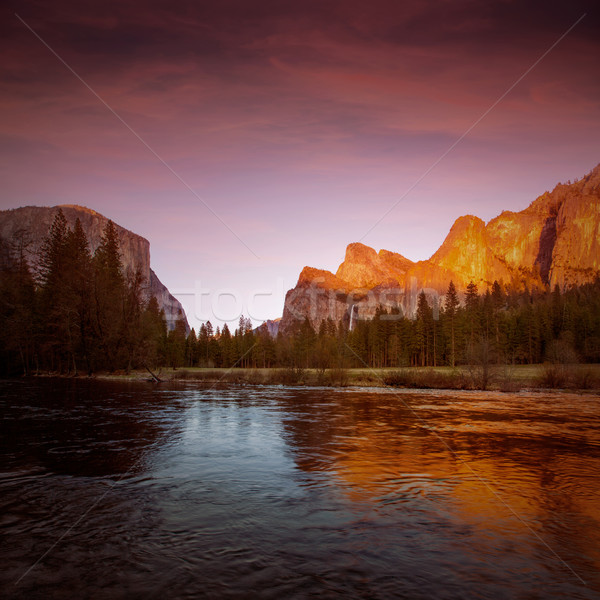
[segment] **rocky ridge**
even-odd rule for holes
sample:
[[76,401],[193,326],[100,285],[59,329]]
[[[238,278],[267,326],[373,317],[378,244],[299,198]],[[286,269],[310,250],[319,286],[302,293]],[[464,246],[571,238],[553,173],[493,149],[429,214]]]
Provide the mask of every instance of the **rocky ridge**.
[[377,251],[361,243],[352,243],[347,247],[345,258],[335,273],[307,267],[302,270],[296,287],[287,292],[280,331],[287,332],[297,322],[308,318],[315,328],[327,317],[337,320],[372,316],[379,305],[397,309],[410,316],[415,313],[417,294],[423,289],[433,302],[440,302],[451,279],[460,291],[472,280],[482,292],[496,281],[519,288],[566,287],[592,281],[600,270],[600,164],[587,175],[574,183],[558,184],[552,192],[545,192],[521,212],[505,211],[487,223],[473,215],[462,216],[456,220],[439,249],[426,261],[413,262],[397,253],[386,250]]

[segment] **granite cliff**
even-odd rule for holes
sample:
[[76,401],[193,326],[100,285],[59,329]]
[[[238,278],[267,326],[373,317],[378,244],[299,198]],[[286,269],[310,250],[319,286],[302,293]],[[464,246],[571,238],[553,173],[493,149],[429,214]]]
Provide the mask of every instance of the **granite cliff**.
[[[33,261],[53,221],[58,208],[61,208],[70,227],[73,227],[78,217],[86,234],[92,253],[98,247],[104,229],[108,221],[106,217],[90,209],[74,205],[62,205],[53,207],[43,207],[29,206],[15,209],[0,211],[0,238],[11,239],[15,234],[23,233],[29,243],[28,250]],[[120,226],[115,224],[118,233],[123,264],[126,269],[135,270],[139,268],[146,281],[145,291],[148,297],[155,296],[161,308],[164,309],[168,327],[172,330],[177,319],[183,319],[189,329],[185,313],[179,301],[172,296],[169,291],[161,282],[150,266],[150,244],[146,239]]]
[[451,279],[460,291],[472,280],[482,292],[496,281],[521,288],[567,287],[591,281],[600,272],[600,164],[587,175],[576,183],[558,184],[553,191],[544,193],[521,212],[505,211],[487,223],[472,214],[457,219],[440,247],[428,260],[413,262],[399,254],[386,250],[377,251],[360,243],[352,243],[347,247],[345,258],[335,273],[307,267],[302,270],[296,286],[287,293],[279,331],[288,332],[295,322],[308,318],[315,328],[326,318],[352,320],[356,318],[372,316],[379,305],[398,309],[409,316],[414,314],[418,293],[424,289],[432,302],[440,302]]

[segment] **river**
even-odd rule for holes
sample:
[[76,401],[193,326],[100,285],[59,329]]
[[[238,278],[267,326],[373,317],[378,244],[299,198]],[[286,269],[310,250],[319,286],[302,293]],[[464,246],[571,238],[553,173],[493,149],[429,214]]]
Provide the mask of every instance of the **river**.
[[371,389],[300,388],[131,383],[91,380],[41,379],[0,382],[2,425],[0,456],[1,597],[6,598],[307,598],[598,598],[600,594],[600,399],[597,395],[523,392],[517,394]]

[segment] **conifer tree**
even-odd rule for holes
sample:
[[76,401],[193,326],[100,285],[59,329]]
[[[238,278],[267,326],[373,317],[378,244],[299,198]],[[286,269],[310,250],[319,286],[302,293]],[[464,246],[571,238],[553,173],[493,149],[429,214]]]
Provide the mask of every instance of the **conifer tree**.
[[42,243],[38,260],[38,277],[41,289],[40,302],[40,309],[43,315],[44,354],[49,358],[49,365],[52,370],[62,371],[70,369],[71,363],[70,349],[72,350],[70,322],[72,317],[71,310],[72,299],[70,295],[70,287],[67,283],[68,269],[68,237],[69,231],[66,219],[60,207],[55,216],[48,235]]
[[139,365],[146,368],[155,367],[166,364],[166,354],[167,328],[164,311],[160,309],[156,297],[152,296],[142,312],[140,320],[140,340],[138,349],[137,362]]
[[222,362],[221,366],[226,367],[232,367],[236,361],[234,345],[230,330],[226,322],[222,328],[220,337],[221,357]]
[[479,297],[477,285],[471,280],[467,286],[465,296],[465,310],[464,314],[465,320],[465,328],[469,334],[467,354],[472,354],[475,343],[475,333],[479,327],[479,320],[480,316],[479,311]]
[[49,293],[53,292],[59,287],[65,262],[68,227],[66,219],[60,207],[55,216],[48,235],[44,240],[41,247],[38,262],[38,277],[40,285]]
[[143,296],[144,292],[145,279],[139,268],[134,271],[128,271],[123,290],[123,317],[122,332],[126,366],[127,372],[138,363],[137,350],[142,342],[141,320],[145,304]]
[[455,359],[456,355],[455,348],[455,338],[456,318],[457,310],[459,306],[459,302],[455,286],[451,279],[445,298],[445,317],[447,317],[447,322],[449,323],[451,348],[450,355],[450,364],[454,369],[455,365]]
[[199,329],[198,337],[197,339],[199,351],[199,362],[200,366],[208,366],[209,354],[209,346],[210,340],[208,334],[208,330],[206,324],[202,323]]
[[422,290],[418,296],[416,320],[417,336],[420,348],[421,367],[429,364],[430,345],[432,341],[432,335],[433,315],[431,307],[429,306],[425,292]]
[[70,321],[73,362],[76,371],[77,369],[76,359],[81,358],[86,366],[87,372],[91,372],[91,362],[89,353],[92,342],[92,308],[91,304],[92,290],[92,274],[91,255],[86,237],[78,217],[72,231],[68,231],[66,244],[67,248],[66,270],[70,292],[71,309],[69,312],[72,317]]
[[186,338],[187,340],[185,322],[181,319],[177,319],[173,330],[169,331],[167,338],[167,363],[171,368],[176,369],[184,366],[185,362]]
[[5,376],[18,374],[29,375],[34,367],[34,358],[36,354],[37,339],[36,332],[36,300],[34,279],[29,267],[25,254],[28,243],[24,232],[18,232],[10,243],[0,239],[0,373]]
[[124,341],[124,308],[125,284],[117,231],[112,221],[108,221],[103,232],[100,245],[96,250],[93,260],[94,270],[94,308],[93,323],[99,351],[96,356],[97,364],[103,364],[111,371],[117,368]]
[[213,325],[209,319],[206,323],[206,341],[205,354],[206,362],[207,366],[211,366],[214,364],[216,356],[215,355],[215,333],[213,329]]

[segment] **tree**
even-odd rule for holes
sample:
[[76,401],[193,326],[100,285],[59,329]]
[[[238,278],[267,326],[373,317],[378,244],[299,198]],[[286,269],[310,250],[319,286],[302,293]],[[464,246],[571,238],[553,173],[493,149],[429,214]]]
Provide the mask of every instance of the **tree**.
[[270,334],[266,323],[263,323],[258,329],[256,337],[256,343],[253,349],[253,359],[254,363],[265,368],[271,367],[276,359],[275,346],[275,342]]
[[494,280],[492,287],[492,298],[493,302],[494,310],[497,311],[501,310],[504,306],[506,301],[506,296],[500,284],[497,280]]
[[493,283],[491,292],[493,316],[492,316],[494,336],[495,336],[495,344],[497,351],[498,361],[505,350],[503,346],[505,345],[504,335],[501,342],[501,323],[502,321],[501,312],[504,308],[506,303],[506,296],[499,282],[495,280]]
[[66,251],[68,227],[66,219],[60,207],[55,216],[48,235],[43,241],[38,259],[38,280],[41,286],[47,293],[56,291],[60,284],[64,270],[64,264],[66,256]]
[[124,284],[124,280],[123,267],[121,258],[119,237],[115,225],[110,219],[104,228],[101,242],[94,255],[97,270],[106,276],[111,285],[117,288]]
[[477,389],[487,390],[493,375],[492,364],[494,361],[494,351],[488,339],[482,337],[479,341],[469,348],[468,363],[469,361],[469,370],[474,384]]
[[72,230],[67,235],[67,245],[66,270],[69,280],[71,307],[70,313],[72,317],[70,322],[73,362],[75,370],[77,371],[76,356],[83,360],[89,373],[91,372],[90,347],[92,343],[92,307],[90,301],[92,290],[91,282],[92,278],[91,255],[86,237],[78,217]]
[[248,367],[252,358],[251,351],[254,345],[254,337],[251,320],[241,315],[239,321],[239,326],[235,333],[235,345],[237,349],[237,355],[235,360],[236,364],[239,362],[239,366],[244,367]]
[[145,279],[139,268],[134,271],[128,272],[123,292],[123,317],[122,329],[123,343],[127,372],[137,364],[137,349],[142,342],[141,337],[142,333],[140,325],[142,313],[144,308],[143,291],[143,287],[145,283]]
[[194,327],[192,328],[186,340],[185,361],[185,365],[188,367],[193,367],[197,364],[198,360],[198,343]]
[[181,319],[177,319],[173,330],[168,333],[167,342],[167,364],[174,369],[184,366],[185,362],[185,358],[186,338],[187,340],[185,322]]
[[76,220],[73,230],[69,229],[63,213],[60,208],[56,214],[48,235],[43,242],[38,259],[38,280],[40,287],[40,307],[44,315],[43,335],[46,356],[49,360],[51,368],[78,372],[78,363],[84,361],[89,372],[91,368],[89,350],[92,344],[91,305],[92,288],[90,283],[92,279],[91,258],[87,240],[79,219]]
[[96,250],[93,260],[94,272],[94,309],[93,322],[95,334],[100,352],[96,357],[99,364],[105,364],[112,372],[117,366],[123,345],[124,306],[125,284],[117,231],[112,221],[108,221],[103,232],[100,245]]
[[450,328],[451,349],[450,360],[451,366],[455,367],[455,329],[456,315],[459,304],[459,302],[455,286],[451,279],[445,298],[445,315],[447,318]]
[[215,361],[215,335],[212,324],[209,319],[206,323],[206,358],[207,366],[212,366]]
[[225,323],[222,328],[220,337],[221,355],[221,366],[226,367],[232,367],[236,361],[236,354],[231,334],[227,323]]
[[473,348],[474,342],[475,332],[479,326],[479,297],[477,285],[472,280],[467,286],[465,296],[465,308],[466,330],[469,331],[469,348]]
[[300,327],[295,342],[295,353],[294,351],[295,366],[304,366],[307,368],[311,366],[311,359],[316,341],[316,334],[309,320],[306,316]]
[[68,254],[68,236],[69,230],[63,213],[60,208],[56,214],[47,237],[43,240],[38,259],[38,281],[41,287],[40,302],[40,309],[44,316],[43,327],[43,336],[45,343],[45,352],[50,360],[50,369],[62,371],[64,367],[69,368],[68,352],[70,344],[70,305],[69,290],[66,281],[68,274],[67,262]]
[[209,344],[210,340],[208,335],[207,328],[206,324],[202,323],[199,330],[197,340],[198,345],[199,349],[199,366],[208,366],[209,348]]
[[28,265],[25,254],[28,243],[23,232],[18,232],[10,243],[0,239],[0,363],[3,375],[13,375],[19,373],[26,375],[30,374],[36,354],[36,300],[34,279]]
[[478,286],[472,281],[467,285],[465,296],[465,306],[468,311],[474,311],[478,308],[479,301]]
[[137,350],[137,363],[145,368],[154,367],[165,364],[167,360],[167,328],[164,310],[160,309],[156,297],[152,296],[141,313],[139,329],[140,331],[139,344]]
[[416,329],[417,339],[420,345],[420,349],[421,367],[429,363],[429,359],[430,347],[432,339],[433,329],[433,312],[427,300],[426,293],[422,290],[418,297],[416,319]]

